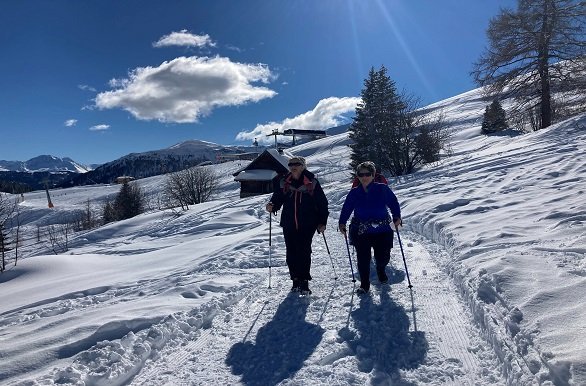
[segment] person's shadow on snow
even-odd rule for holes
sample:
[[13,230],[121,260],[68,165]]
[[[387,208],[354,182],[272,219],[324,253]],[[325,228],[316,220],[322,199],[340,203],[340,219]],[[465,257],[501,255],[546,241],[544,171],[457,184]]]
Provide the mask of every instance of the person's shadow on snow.
[[401,379],[399,369],[416,369],[425,359],[429,347],[424,332],[415,330],[410,332],[410,322],[406,310],[389,296],[389,287],[382,286],[380,296],[380,304],[375,304],[372,298],[373,294],[360,296],[358,308],[352,311],[350,315],[353,319],[356,332],[346,328],[342,329],[339,334],[346,342],[352,353],[359,361],[358,367],[361,372],[371,373],[374,369],[372,383],[376,385],[411,385],[411,383]]
[[272,320],[258,330],[255,342],[239,342],[232,346],[226,358],[226,364],[232,368],[232,374],[241,375],[242,383],[249,386],[263,386],[274,385],[292,376],[303,367],[303,363],[313,352],[321,340],[324,331],[320,326],[304,321],[309,303],[306,299],[299,299],[298,294],[294,293],[287,296],[279,306]]

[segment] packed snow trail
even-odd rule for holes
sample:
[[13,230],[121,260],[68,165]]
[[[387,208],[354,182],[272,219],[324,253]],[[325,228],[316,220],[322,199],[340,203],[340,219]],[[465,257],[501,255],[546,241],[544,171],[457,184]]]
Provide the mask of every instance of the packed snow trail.
[[403,233],[403,244],[414,289],[408,289],[398,245],[393,249],[392,266],[387,269],[391,285],[380,285],[374,275],[370,295],[355,295],[352,281],[344,239],[338,234],[326,233],[329,246],[339,277],[336,281],[322,237],[315,237],[311,287],[313,294],[307,298],[289,292],[290,282],[283,257],[283,245],[274,242],[273,289],[267,289],[268,275],[261,272],[263,280],[250,289],[243,289],[241,300],[222,310],[192,342],[181,341],[164,346],[155,357],[147,360],[141,370],[131,381],[130,385],[348,385],[431,384],[496,385],[505,383],[500,374],[495,356],[472,323],[470,314],[459,299],[457,291],[446,274],[439,270],[424,245],[425,240],[415,241],[407,231]]

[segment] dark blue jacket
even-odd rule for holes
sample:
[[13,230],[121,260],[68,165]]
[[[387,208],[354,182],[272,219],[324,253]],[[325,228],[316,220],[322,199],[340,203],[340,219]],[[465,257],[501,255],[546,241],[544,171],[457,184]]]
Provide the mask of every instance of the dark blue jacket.
[[353,211],[354,213],[354,221],[362,223],[375,223],[378,221],[383,222],[387,221],[386,226],[381,226],[369,227],[368,233],[376,233],[391,230],[390,225],[388,223],[389,214],[387,208],[391,211],[393,222],[401,217],[400,207],[397,198],[390,188],[386,184],[371,182],[365,189],[360,185],[351,189],[346,198],[340,214],[339,224],[346,224]]

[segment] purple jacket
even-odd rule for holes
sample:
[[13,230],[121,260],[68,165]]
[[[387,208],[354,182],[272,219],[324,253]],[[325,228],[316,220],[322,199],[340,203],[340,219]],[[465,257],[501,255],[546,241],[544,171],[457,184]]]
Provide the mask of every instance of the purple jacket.
[[380,183],[372,182],[367,186],[366,190],[360,185],[351,189],[346,198],[340,214],[339,224],[346,224],[353,211],[354,217],[353,221],[357,221],[361,223],[375,223],[380,221],[382,225],[387,220],[386,226],[372,228],[368,233],[373,233],[391,230],[388,220],[389,214],[387,208],[391,211],[393,222],[401,217],[400,207],[397,198],[388,185]]

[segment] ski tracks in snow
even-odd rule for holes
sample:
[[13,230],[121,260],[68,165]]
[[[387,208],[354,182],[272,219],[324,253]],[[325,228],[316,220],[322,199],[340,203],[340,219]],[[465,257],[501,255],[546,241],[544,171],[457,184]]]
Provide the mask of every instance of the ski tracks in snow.
[[321,236],[315,236],[311,287],[313,294],[307,298],[289,292],[290,282],[283,258],[282,243],[273,246],[273,254],[277,250],[272,272],[272,289],[267,289],[268,277],[254,287],[245,289],[240,300],[220,311],[195,339],[166,345],[152,358],[147,361],[129,385],[349,385],[414,385],[418,384],[491,385],[504,384],[495,354],[480,335],[449,276],[439,269],[423,241],[414,241],[405,231],[403,243],[413,289],[409,290],[398,245],[392,251],[392,267],[387,268],[391,285],[380,285],[374,274],[370,294],[357,296],[354,291],[359,282],[353,286],[345,243],[339,234],[328,235],[328,244],[339,278],[335,281],[331,263]]

